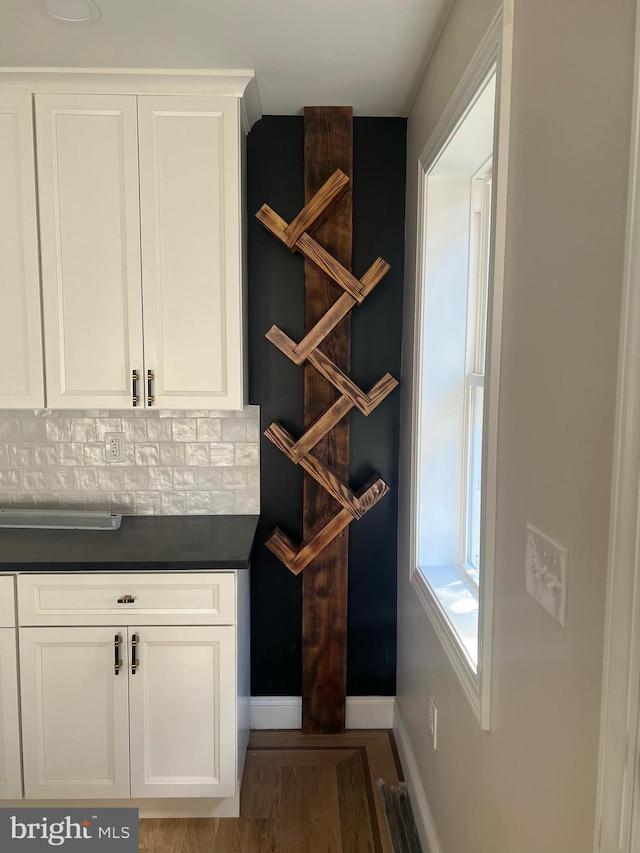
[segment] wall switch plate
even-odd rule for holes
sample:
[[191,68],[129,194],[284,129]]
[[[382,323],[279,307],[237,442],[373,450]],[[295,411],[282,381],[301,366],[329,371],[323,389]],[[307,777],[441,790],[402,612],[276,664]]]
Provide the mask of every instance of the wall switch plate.
[[564,627],[566,627],[568,568],[568,549],[530,524],[527,524],[527,535],[525,565],[526,588],[528,593],[538,601],[544,609]]
[[107,462],[112,463],[125,461],[125,437],[123,432],[109,432],[105,434],[105,457]]
[[429,699],[428,726],[429,735],[434,751],[437,747],[437,707],[434,699],[432,697]]

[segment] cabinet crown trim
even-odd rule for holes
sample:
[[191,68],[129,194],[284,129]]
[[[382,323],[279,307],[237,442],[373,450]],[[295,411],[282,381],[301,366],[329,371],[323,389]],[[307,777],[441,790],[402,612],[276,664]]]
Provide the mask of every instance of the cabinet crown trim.
[[248,132],[256,121],[263,117],[254,70],[248,69],[155,69],[6,67],[0,69],[0,91],[31,93],[66,93],[139,94],[214,95],[233,97],[240,101],[244,131]]

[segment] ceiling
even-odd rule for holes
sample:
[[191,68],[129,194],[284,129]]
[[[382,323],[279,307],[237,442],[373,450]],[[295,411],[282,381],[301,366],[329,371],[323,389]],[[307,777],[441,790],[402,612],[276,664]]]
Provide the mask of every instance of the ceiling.
[[405,115],[448,11],[453,0],[323,0],[322,4],[303,0],[97,0],[102,15],[94,24],[67,24],[48,19],[28,0],[0,0],[0,60],[5,67],[244,69],[255,70],[263,114],[298,114],[304,106],[351,105],[358,115]]

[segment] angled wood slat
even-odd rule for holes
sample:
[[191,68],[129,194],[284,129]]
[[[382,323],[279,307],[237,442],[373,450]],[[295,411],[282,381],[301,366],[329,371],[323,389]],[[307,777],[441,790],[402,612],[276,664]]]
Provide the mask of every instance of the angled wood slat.
[[[287,355],[298,365],[302,364],[313,350],[319,346],[322,342],[357,303],[354,298],[345,292],[326,312],[316,324],[297,345],[287,338]],[[362,277],[363,288],[362,292],[364,296],[368,295],[382,278],[388,269],[388,264],[379,258]],[[276,339],[280,330],[274,325],[266,335],[270,341],[272,333]],[[278,346],[277,341],[271,341]],[[385,270],[380,274],[381,269]]]
[[286,230],[287,244],[291,251],[295,251],[297,239],[306,231],[310,232],[326,216],[333,205],[348,190],[350,181],[347,175],[342,170],[337,169],[289,225]]
[[[374,384],[368,393],[363,391],[326,356],[318,349],[309,353],[308,360],[339,392],[345,396],[365,415],[369,415],[389,393],[399,384],[390,374],[386,374]],[[297,363],[294,352],[296,344],[283,332],[277,326],[273,326],[266,335],[267,339],[295,363]]]
[[317,534],[297,548],[290,538],[277,527],[266,541],[265,544],[284,564],[296,576],[310,563],[348,526],[353,519],[352,515],[345,509],[341,509]]
[[[292,222],[288,223],[267,205],[263,205],[256,214],[256,218],[278,239],[292,251],[298,251],[311,261],[342,288],[359,305],[390,269],[390,265],[380,257],[376,259],[360,280],[359,280],[316,241],[308,232],[325,217],[332,206],[348,190],[349,178],[338,168]],[[346,315],[349,306],[342,315]]]
[[[382,497],[388,492],[388,485],[379,477],[367,484],[366,490],[358,498],[314,452],[309,452],[299,460],[299,465],[312,476],[346,509],[350,512],[355,519],[359,519]],[[279,449],[293,461],[292,451],[295,445],[295,441],[289,432],[277,423],[273,423],[265,432],[266,437],[270,439]]]
[[[299,549],[287,535],[282,532],[280,528],[276,527],[272,532],[270,536],[266,539],[265,544],[293,574],[297,575],[308,563],[297,567],[295,562]],[[348,520],[344,526],[350,522],[350,515],[344,511]]]
[[266,204],[256,213],[256,217],[270,232],[287,246],[286,232],[289,224]]
[[[295,348],[296,355],[302,360],[306,359],[311,351],[320,345],[325,338],[356,304],[360,304],[346,291],[325,313],[318,322]],[[390,268],[389,264],[379,257],[364,274],[361,281],[362,286],[361,295],[364,300],[386,274]]]
[[296,242],[305,231],[310,231],[325,218],[333,205],[349,188],[349,177],[337,168],[331,176],[299,213],[292,222],[288,224],[266,204],[256,213],[256,217],[266,228],[292,251],[296,251]]
[[349,412],[353,406],[353,402],[343,395],[320,416],[294,444],[291,450],[291,460],[297,464],[303,456],[311,450]]
[[308,356],[349,312],[353,306],[357,304],[349,294],[343,293],[342,295],[302,340],[297,345],[275,325],[264,336],[285,353],[295,364],[300,365],[306,360]]
[[[360,517],[358,500],[348,487],[317,457],[310,452],[307,457],[300,460],[301,467],[323,486],[325,490],[356,518]],[[266,437],[291,459],[290,450],[294,443],[292,436],[282,427],[274,422],[264,433]]]
[[[365,415],[370,414],[379,404],[399,383],[388,373],[375,383],[368,393],[363,391],[326,356],[318,348],[309,353],[307,359],[339,392],[345,396]],[[299,364],[296,353],[296,344],[278,326],[273,326],[264,336],[295,363]]]
[[[293,574],[297,575],[313,561],[354,519],[351,510],[343,507],[325,523],[321,529],[298,547],[281,529],[276,527],[265,544]],[[388,486],[378,477],[364,486],[357,498],[363,509],[363,515],[377,503],[389,490]]]
[[[317,419],[295,443],[291,450],[291,459],[296,464],[326,436],[331,430],[354,406],[353,401],[343,394]],[[391,382],[386,382],[383,389],[384,393],[379,393],[375,384],[367,396],[370,401],[370,409],[363,414],[367,415],[396,387],[397,383],[393,378]],[[382,380],[376,384],[381,385]]]
[[[300,237],[296,243],[296,249],[304,255],[307,260],[311,261],[324,273],[359,303],[364,301],[367,295],[364,291],[365,287],[362,283],[317,242],[305,232]],[[376,285],[390,268],[382,258],[377,258],[365,273],[368,281],[374,281]]]
[[388,373],[375,383],[368,393],[364,392],[325,355],[318,348],[309,355],[308,360],[339,392],[350,399],[355,406],[365,415],[369,415],[389,393],[397,387],[398,382]]

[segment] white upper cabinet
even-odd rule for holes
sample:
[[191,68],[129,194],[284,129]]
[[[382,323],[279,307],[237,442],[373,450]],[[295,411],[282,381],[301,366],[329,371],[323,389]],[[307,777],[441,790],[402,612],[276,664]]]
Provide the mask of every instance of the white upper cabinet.
[[145,358],[145,371],[151,371],[153,404],[166,408],[242,408],[242,303],[240,213],[239,105],[236,99],[212,96],[196,97],[145,96],[138,99],[140,157],[140,190]]
[[116,408],[132,406],[132,370],[143,371],[140,260],[136,96],[54,95],[36,95],[35,103],[41,239],[47,402],[49,408]]
[[42,357],[39,266],[31,99],[29,95],[0,93],[0,408],[40,408],[44,406],[44,391]]
[[140,407],[240,409],[243,404],[243,310],[241,214],[241,107],[239,98],[219,95],[96,94],[35,94],[47,403],[50,408],[121,408]]

